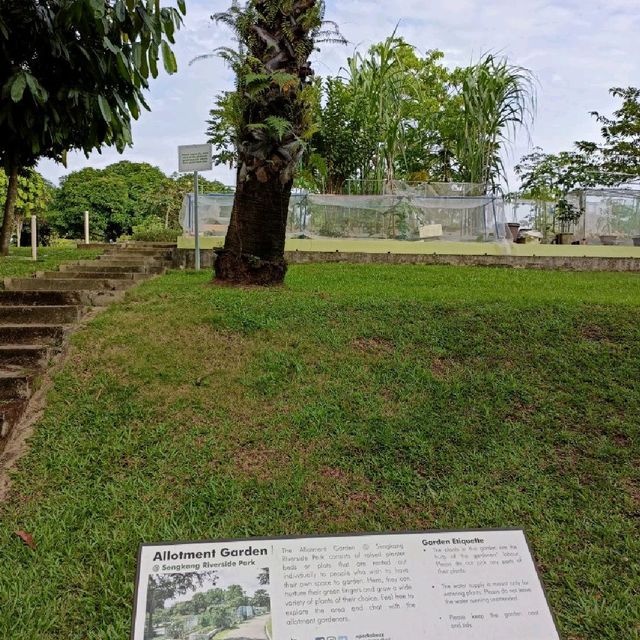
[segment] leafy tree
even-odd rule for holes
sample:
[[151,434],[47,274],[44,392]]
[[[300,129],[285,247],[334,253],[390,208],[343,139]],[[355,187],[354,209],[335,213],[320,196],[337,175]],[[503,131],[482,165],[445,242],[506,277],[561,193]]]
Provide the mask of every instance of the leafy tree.
[[371,47],[367,55],[357,54],[349,60],[347,80],[331,79],[326,82],[324,106],[319,107],[318,131],[313,140],[314,148],[325,159],[327,191],[338,192],[349,177],[364,181],[362,188],[367,192],[376,192],[386,181],[392,189],[394,179],[425,181],[470,181],[493,187],[504,174],[502,152],[519,126],[527,124],[533,113],[535,101],[531,76],[528,71],[489,55],[471,67],[450,71],[442,64],[443,52],[429,51],[423,56],[401,38],[394,34],[384,41]]
[[148,88],[149,78],[157,76],[160,56],[168,73],[176,72],[175,58],[170,48],[175,30],[180,27],[185,8],[185,0],[177,0],[179,9],[161,7],[160,1],[132,0],[3,0],[0,24],[0,163],[6,171],[9,181],[0,236],[0,255],[8,254],[20,173],[34,166],[41,156],[64,162],[67,150],[79,149],[87,153],[110,144],[122,151],[131,141],[131,117],[137,118],[142,107],[147,108],[143,93]]
[[208,139],[212,144],[215,150],[213,157],[215,165],[227,165],[231,168],[237,167],[238,155],[237,150],[239,143],[238,135],[242,127],[241,116],[242,114],[240,96],[237,91],[227,91],[220,94],[216,97],[214,108],[210,112],[209,126],[207,130]]
[[[554,219],[560,222],[563,230],[568,230],[571,224],[575,224],[584,212],[569,201],[568,196],[572,191],[591,187],[613,185],[612,176],[604,170],[602,158],[597,151],[576,151],[553,154],[544,153],[542,149],[536,148],[533,152],[523,157],[515,170],[521,181],[519,196],[545,202],[554,202]],[[555,223],[548,226],[554,227]]]
[[347,180],[356,176],[359,170],[368,163],[375,151],[375,138],[367,135],[366,114],[359,106],[356,95],[351,86],[339,78],[328,77],[325,82],[324,89],[326,101],[323,107],[318,97],[318,130],[313,139],[313,146],[319,157],[323,159],[321,164],[316,158],[315,163],[310,163],[310,170],[318,170],[324,191],[328,193],[342,193]]
[[215,588],[217,589],[212,589],[206,592],[205,597],[206,595],[208,605],[219,605],[224,603],[225,597],[225,590],[219,588]]
[[233,106],[236,111],[233,122],[237,123],[235,137],[238,163],[235,200],[224,249],[219,251],[215,269],[217,278],[225,281],[270,284],[281,282],[286,274],[284,248],[289,201],[295,172],[309,140],[313,134],[313,84],[309,58],[318,39],[322,39],[324,4],[321,0],[249,0],[244,8],[235,4],[225,13],[213,17],[232,27],[240,44],[239,50],[225,49],[220,53],[231,65],[236,74],[237,82]]
[[250,601],[252,606],[257,607],[263,608],[270,609],[270,596],[268,592],[263,589],[258,589],[254,594]]
[[132,218],[141,218],[154,215],[163,218],[154,201],[157,194],[164,188],[168,181],[167,177],[159,168],[146,163],[134,163],[126,160],[110,165],[103,170],[104,177],[121,177],[127,185]]
[[528,197],[538,200],[556,200],[565,196],[573,190],[601,186],[613,186],[615,180],[604,168],[602,160],[598,153],[589,153],[577,151],[562,151],[556,154],[552,153],[546,153],[537,146],[531,153],[523,157],[514,169],[521,180],[520,191]]
[[225,629],[230,628],[234,620],[233,612],[227,607],[220,607],[209,612],[209,623],[216,628],[221,629]]
[[194,590],[202,585],[206,579],[215,583],[216,577],[216,572],[190,572],[186,573],[158,574],[149,576],[147,598],[147,622],[145,632],[145,640],[150,640],[154,637],[153,624],[153,620],[155,611],[164,607],[166,601]]
[[[231,193],[233,189],[216,180],[209,180],[199,175],[199,189],[201,193]],[[171,178],[178,187],[181,194],[184,195],[193,191],[194,183],[194,179],[192,174],[180,174],[174,173]]]
[[243,588],[239,585],[231,585],[226,589],[225,598],[225,603],[232,608],[235,609],[246,604],[247,597],[245,592]]
[[192,605],[193,613],[198,615],[206,611],[208,604],[207,599],[204,593],[196,593],[192,599]]
[[[55,189],[52,184],[41,176],[37,171],[30,169],[19,176],[15,207],[15,224],[17,243],[20,247],[24,221],[34,215],[38,216],[41,222],[44,222],[54,195]],[[4,202],[7,194],[8,180],[4,172],[0,167],[0,201]],[[39,224],[39,232],[42,228],[42,224]]]
[[[80,237],[83,229],[83,211],[88,210],[91,216],[91,234],[93,239],[110,241],[131,233],[134,227],[145,227],[151,229],[179,229],[179,215],[185,195],[193,190],[193,177],[188,175],[182,176],[175,174],[169,178],[158,168],[145,163],[120,162],[99,170],[87,168],[64,177],[53,201],[52,221],[59,234],[65,237]],[[219,182],[201,179],[203,193],[230,191]]]
[[129,233],[136,220],[131,217],[131,203],[129,199],[129,188],[124,178],[116,175],[109,175],[102,171],[90,168],[86,168],[70,174],[62,179],[60,187],[56,193],[52,207],[52,223],[61,235],[79,238],[83,233],[83,211],[90,211],[91,219],[91,239],[113,241],[123,234]]
[[618,184],[627,180],[640,177],[640,89],[632,87],[625,88],[615,87],[610,90],[611,95],[622,100],[622,105],[616,110],[611,118],[596,112],[591,112],[602,126],[601,131],[604,141],[604,145],[600,147],[592,143],[578,143],[581,150],[592,153],[599,149],[602,154],[604,170],[612,175],[610,179],[617,180]]

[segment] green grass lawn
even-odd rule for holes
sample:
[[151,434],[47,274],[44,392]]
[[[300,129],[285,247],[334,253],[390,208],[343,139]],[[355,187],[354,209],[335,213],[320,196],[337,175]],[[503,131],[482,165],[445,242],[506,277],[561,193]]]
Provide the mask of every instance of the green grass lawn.
[[63,262],[94,258],[103,252],[99,250],[76,249],[75,247],[66,247],[62,248],[44,247],[39,248],[37,261],[31,261],[31,247],[27,248],[13,248],[8,257],[0,257],[0,278],[9,277],[26,277],[37,271],[55,270]]
[[[273,290],[224,288],[208,285],[208,273],[176,272],[142,285],[76,335],[72,352],[49,397],[49,405],[17,474],[11,499],[0,508],[0,638],[16,640],[124,640],[129,634],[137,548],[140,542],[257,536],[443,528],[522,527],[527,531],[565,640],[629,640],[640,637],[640,440],[640,276],[411,266],[308,265],[291,268],[285,287]],[[33,552],[13,533],[20,529],[33,534],[37,547]]]

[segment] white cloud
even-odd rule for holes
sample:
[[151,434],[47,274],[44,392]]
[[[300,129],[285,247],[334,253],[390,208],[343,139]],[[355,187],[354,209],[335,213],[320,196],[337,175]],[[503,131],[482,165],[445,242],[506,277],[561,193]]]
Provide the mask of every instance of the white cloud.
[[[610,86],[640,85],[640,9],[637,0],[513,0],[407,0],[391,3],[378,0],[328,0],[327,18],[337,21],[351,44],[347,46],[326,45],[316,57],[315,68],[320,75],[336,74],[357,45],[363,48],[388,36],[399,23],[398,32],[421,50],[443,49],[449,65],[467,64],[487,51],[503,52],[514,62],[531,68],[539,80],[538,115],[531,134],[532,142],[551,152],[569,148],[577,139],[596,139],[599,128],[588,112],[595,110],[609,112],[616,104],[607,93]],[[134,148],[125,152],[124,159],[151,161],[169,173],[176,169],[176,145],[204,140],[205,122],[215,94],[234,85],[232,75],[220,60],[212,59],[187,66],[192,57],[231,43],[231,36],[224,26],[213,24],[209,18],[212,13],[226,9],[230,2],[226,0],[187,0],[189,12],[185,28],[178,34],[176,51],[181,71],[174,77],[160,77],[152,86],[150,100],[153,111],[144,115],[134,128]],[[69,170],[92,164],[103,166],[122,158],[110,149],[101,156],[93,154],[88,162],[82,155],[71,157]],[[56,179],[68,170],[44,161],[40,167],[47,177]],[[520,136],[513,153],[514,159],[527,152],[529,144],[526,136]],[[233,174],[219,168],[214,175],[228,182]]]

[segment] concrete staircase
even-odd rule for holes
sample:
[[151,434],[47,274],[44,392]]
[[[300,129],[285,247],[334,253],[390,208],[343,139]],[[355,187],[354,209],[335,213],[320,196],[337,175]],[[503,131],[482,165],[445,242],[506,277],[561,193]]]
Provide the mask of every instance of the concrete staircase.
[[42,375],[55,356],[60,353],[68,335],[92,307],[103,307],[123,297],[126,290],[140,282],[165,272],[173,264],[175,245],[160,243],[126,243],[122,245],[104,245],[104,253],[96,259],[63,264],[57,272],[38,272],[32,277],[4,279],[4,289],[0,289],[0,454],[10,433],[25,411]]

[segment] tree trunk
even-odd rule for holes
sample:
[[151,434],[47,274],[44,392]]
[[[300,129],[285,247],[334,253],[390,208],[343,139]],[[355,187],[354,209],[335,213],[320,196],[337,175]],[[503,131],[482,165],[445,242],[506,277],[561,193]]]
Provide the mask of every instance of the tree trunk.
[[16,246],[21,248],[21,237],[23,232],[23,228],[24,218],[23,216],[17,216],[16,217],[14,213],[16,233]]
[[218,251],[215,266],[215,273],[218,280],[236,284],[270,285],[283,282],[287,268],[283,255],[284,251],[289,202],[292,188],[292,180],[283,186],[276,178],[261,183],[254,174],[249,174],[245,180],[238,179],[231,219],[225,242],[224,249]]
[[10,240],[13,229],[15,207],[17,199],[18,185],[18,166],[12,166],[9,172],[8,181],[7,195],[4,208],[4,214],[0,236],[0,256],[7,256],[9,251]]
[[[235,145],[238,157],[238,176],[232,215],[223,250],[219,251],[215,267],[216,279],[227,283],[268,285],[282,283],[286,273],[284,253],[289,202],[295,173],[305,149],[305,142],[311,135],[312,103],[309,94],[313,73],[308,60],[314,49],[314,39],[322,28],[323,3],[318,0],[250,0],[242,11],[236,6],[224,15],[224,21],[234,23],[241,47],[241,58],[247,60],[237,67],[237,90],[235,94],[241,114],[235,133]],[[256,72],[266,84],[258,91],[254,86]]]
[[155,607],[155,595],[152,591],[152,593],[148,595],[147,602],[147,611],[148,615],[147,622],[147,628],[145,634],[145,640],[150,640],[154,637],[153,624],[153,615]]

